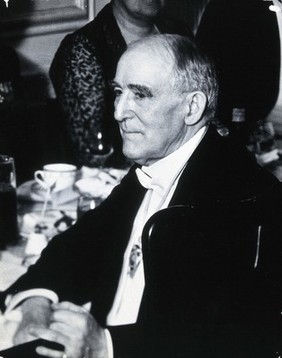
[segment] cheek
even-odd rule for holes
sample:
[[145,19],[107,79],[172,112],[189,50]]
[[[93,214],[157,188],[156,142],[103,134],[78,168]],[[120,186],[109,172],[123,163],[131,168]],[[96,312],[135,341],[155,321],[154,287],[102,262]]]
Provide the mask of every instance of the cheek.
[[154,142],[161,142],[165,141],[167,137],[170,137],[174,130],[178,131],[181,124],[179,119],[181,116],[178,105],[170,105],[171,98],[167,98],[159,102],[154,105],[149,106],[142,103],[135,107],[136,120],[138,120],[140,128],[142,128],[143,135],[144,135],[141,139],[145,141],[151,141],[151,147]]
[[123,137],[123,149],[125,156],[127,153],[127,155],[138,152],[143,151],[143,148],[147,146],[147,141],[145,136],[141,134],[131,134],[133,135],[128,135]]

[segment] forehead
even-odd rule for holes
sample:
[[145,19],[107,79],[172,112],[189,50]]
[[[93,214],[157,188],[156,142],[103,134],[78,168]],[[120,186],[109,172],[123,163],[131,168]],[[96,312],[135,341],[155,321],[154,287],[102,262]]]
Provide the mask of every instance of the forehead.
[[168,79],[171,74],[173,67],[173,63],[172,59],[166,58],[157,54],[157,53],[148,48],[144,46],[140,46],[126,52],[121,58],[118,64],[115,80],[121,84],[124,83],[139,83],[156,84],[164,81],[168,82]]

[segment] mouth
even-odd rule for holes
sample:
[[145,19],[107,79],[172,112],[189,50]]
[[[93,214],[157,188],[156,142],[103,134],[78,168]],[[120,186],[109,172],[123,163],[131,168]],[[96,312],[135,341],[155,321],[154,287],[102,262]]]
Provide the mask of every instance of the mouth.
[[141,132],[137,130],[132,130],[128,129],[120,128],[121,134],[125,135],[140,134]]
[[124,144],[129,142],[134,143],[138,141],[141,137],[142,133],[138,131],[121,131],[121,136]]
[[136,131],[121,131],[121,134],[125,136],[125,137],[128,136],[142,134],[140,132]]

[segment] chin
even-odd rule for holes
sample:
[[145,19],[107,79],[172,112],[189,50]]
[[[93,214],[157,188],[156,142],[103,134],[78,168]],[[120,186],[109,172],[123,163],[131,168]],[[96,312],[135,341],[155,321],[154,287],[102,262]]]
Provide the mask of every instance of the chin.
[[123,153],[126,158],[138,164],[141,164],[140,161],[142,162],[142,158],[141,160],[140,157],[136,152],[131,150],[127,150],[126,148],[123,148]]
[[143,15],[146,17],[151,18],[155,18],[160,12],[160,10],[158,9],[154,9],[153,7],[145,14]]
[[137,162],[138,158],[137,160],[138,157],[131,152],[124,150],[123,149],[123,153],[126,158],[132,161]]

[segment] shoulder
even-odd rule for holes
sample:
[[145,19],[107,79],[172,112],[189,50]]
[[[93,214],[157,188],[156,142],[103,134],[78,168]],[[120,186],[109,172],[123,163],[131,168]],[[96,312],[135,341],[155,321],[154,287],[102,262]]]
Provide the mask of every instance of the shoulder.
[[98,46],[103,43],[106,31],[108,27],[112,27],[115,22],[114,18],[110,4],[108,4],[102,9],[94,19],[82,27],[71,33],[67,34],[63,40],[61,45],[70,46],[76,46],[80,43],[86,44],[90,46]]
[[106,63],[114,61],[123,53],[126,48],[125,42],[121,34],[113,14],[111,4],[107,4],[93,20],[81,28],[66,36],[61,43],[58,52],[63,52],[75,54],[77,52],[87,52],[92,56],[96,56],[103,64],[104,60]]
[[53,61],[51,67],[52,72],[56,66],[62,66],[73,67],[75,64],[75,67],[82,65],[88,67],[89,65],[93,66],[98,62],[100,50],[99,44],[91,39],[82,31],[76,31],[76,32],[66,35],[62,41],[56,53]]
[[[53,80],[56,81],[62,76],[62,73],[70,73],[78,71],[80,74],[84,72],[86,77],[97,76],[102,70],[99,58],[99,54],[100,52],[98,47],[86,37],[80,33],[74,33],[76,34],[67,35],[62,42],[59,47],[52,62],[50,69],[50,75]],[[92,70],[91,74],[89,71],[90,67]]]
[[111,4],[107,4],[98,14],[93,20],[81,28],[76,31],[72,34],[74,37],[79,36],[86,38],[90,42],[94,43],[97,45],[104,46],[108,36],[114,36],[118,29],[115,18],[113,14]]
[[232,141],[222,137],[212,128],[210,128],[188,162],[187,167],[183,174],[185,173],[194,190],[194,196],[197,195],[205,200],[215,200],[218,202],[230,202],[254,200],[273,186],[277,185],[278,181],[274,176],[258,165],[252,155],[245,148],[238,145]]
[[156,20],[156,23],[155,23],[159,31],[163,33],[176,34],[182,35],[183,36],[187,36],[191,38],[195,38],[190,28],[184,23],[180,21],[177,21],[174,19],[164,15],[160,15]]

